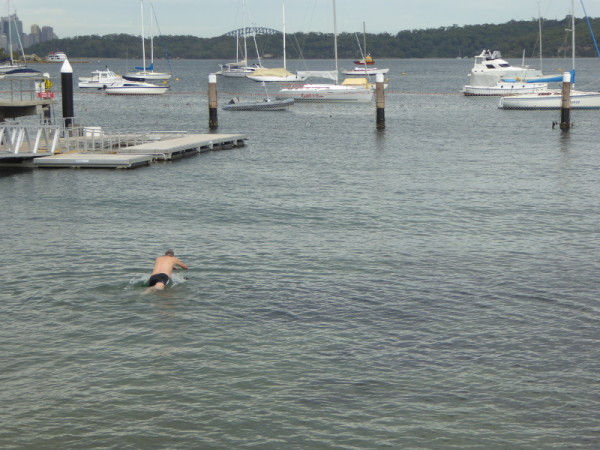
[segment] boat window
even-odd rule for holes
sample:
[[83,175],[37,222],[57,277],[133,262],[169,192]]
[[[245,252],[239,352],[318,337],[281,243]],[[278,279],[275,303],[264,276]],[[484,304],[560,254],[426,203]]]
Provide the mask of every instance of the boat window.
[[486,67],[489,69],[493,69],[496,67],[492,64],[486,64]]
[[506,63],[504,63],[499,65],[502,67],[510,67],[510,64]]

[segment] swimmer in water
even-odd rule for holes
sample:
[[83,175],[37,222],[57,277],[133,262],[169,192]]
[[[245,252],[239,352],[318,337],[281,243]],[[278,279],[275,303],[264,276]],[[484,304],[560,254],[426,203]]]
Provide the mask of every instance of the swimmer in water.
[[177,266],[187,270],[188,266],[177,258],[174,254],[173,250],[168,249],[164,255],[156,258],[153,270],[148,282],[151,289],[154,290],[163,290],[167,284],[173,271],[176,270]]

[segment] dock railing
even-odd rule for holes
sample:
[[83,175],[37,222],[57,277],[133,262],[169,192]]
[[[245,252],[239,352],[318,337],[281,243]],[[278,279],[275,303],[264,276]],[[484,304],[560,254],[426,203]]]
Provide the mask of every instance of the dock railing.
[[41,74],[38,77],[8,78],[2,80],[3,82],[0,88],[0,101],[22,102],[27,101],[35,101],[53,99],[54,95],[51,89],[52,85],[47,78]]
[[109,132],[98,126],[81,126],[66,127],[62,125],[49,124],[29,125],[8,122],[0,124],[0,151],[15,154],[31,153],[36,154],[40,153],[51,154],[73,152],[90,152],[117,153],[121,149],[152,142],[182,137],[190,133],[186,131],[157,131],[131,132],[121,131]]

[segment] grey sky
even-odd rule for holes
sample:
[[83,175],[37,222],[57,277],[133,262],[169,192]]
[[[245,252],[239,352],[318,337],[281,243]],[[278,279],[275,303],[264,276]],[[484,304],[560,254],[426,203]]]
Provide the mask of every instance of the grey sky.
[[[491,23],[495,24],[515,20],[526,20],[538,17],[538,6],[543,18],[562,19],[569,13],[571,5],[570,0],[371,0],[337,0],[337,30],[351,32],[362,31],[364,21],[367,31],[373,33],[388,32],[394,34],[401,30],[435,28],[444,26]],[[161,33],[165,35],[191,35],[203,37],[214,37],[245,25],[253,25],[282,30],[282,0],[144,0],[146,34],[149,34],[149,18],[151,4],[155,12]],[[94,34],[102,35],[116,33],[141,34],[140,0],[55,0],[44,2],[37,0],[10,0],[10,12],[16,11],[26,30],[33,24],[52,26],[59,37],[69,37]],[[332,0],[285,0],[287,32],[332,31]],[[600,0],[582,0],[590,17],[600,17]],[[583,17],[581,0],[575,0],[576,16]],[[9,7],[5,3],[3,16]]]

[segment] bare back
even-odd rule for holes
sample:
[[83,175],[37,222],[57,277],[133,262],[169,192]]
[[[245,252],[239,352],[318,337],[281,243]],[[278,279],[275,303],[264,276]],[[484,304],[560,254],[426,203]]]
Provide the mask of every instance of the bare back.
[[163,273],[169,276],[171,275],[176,266],[178,266],[184,269],[188,269],[188,266],[186,265],[177,258],[173,256],[164,255],[166,256],[160,256],[156,258],[152,274]]

